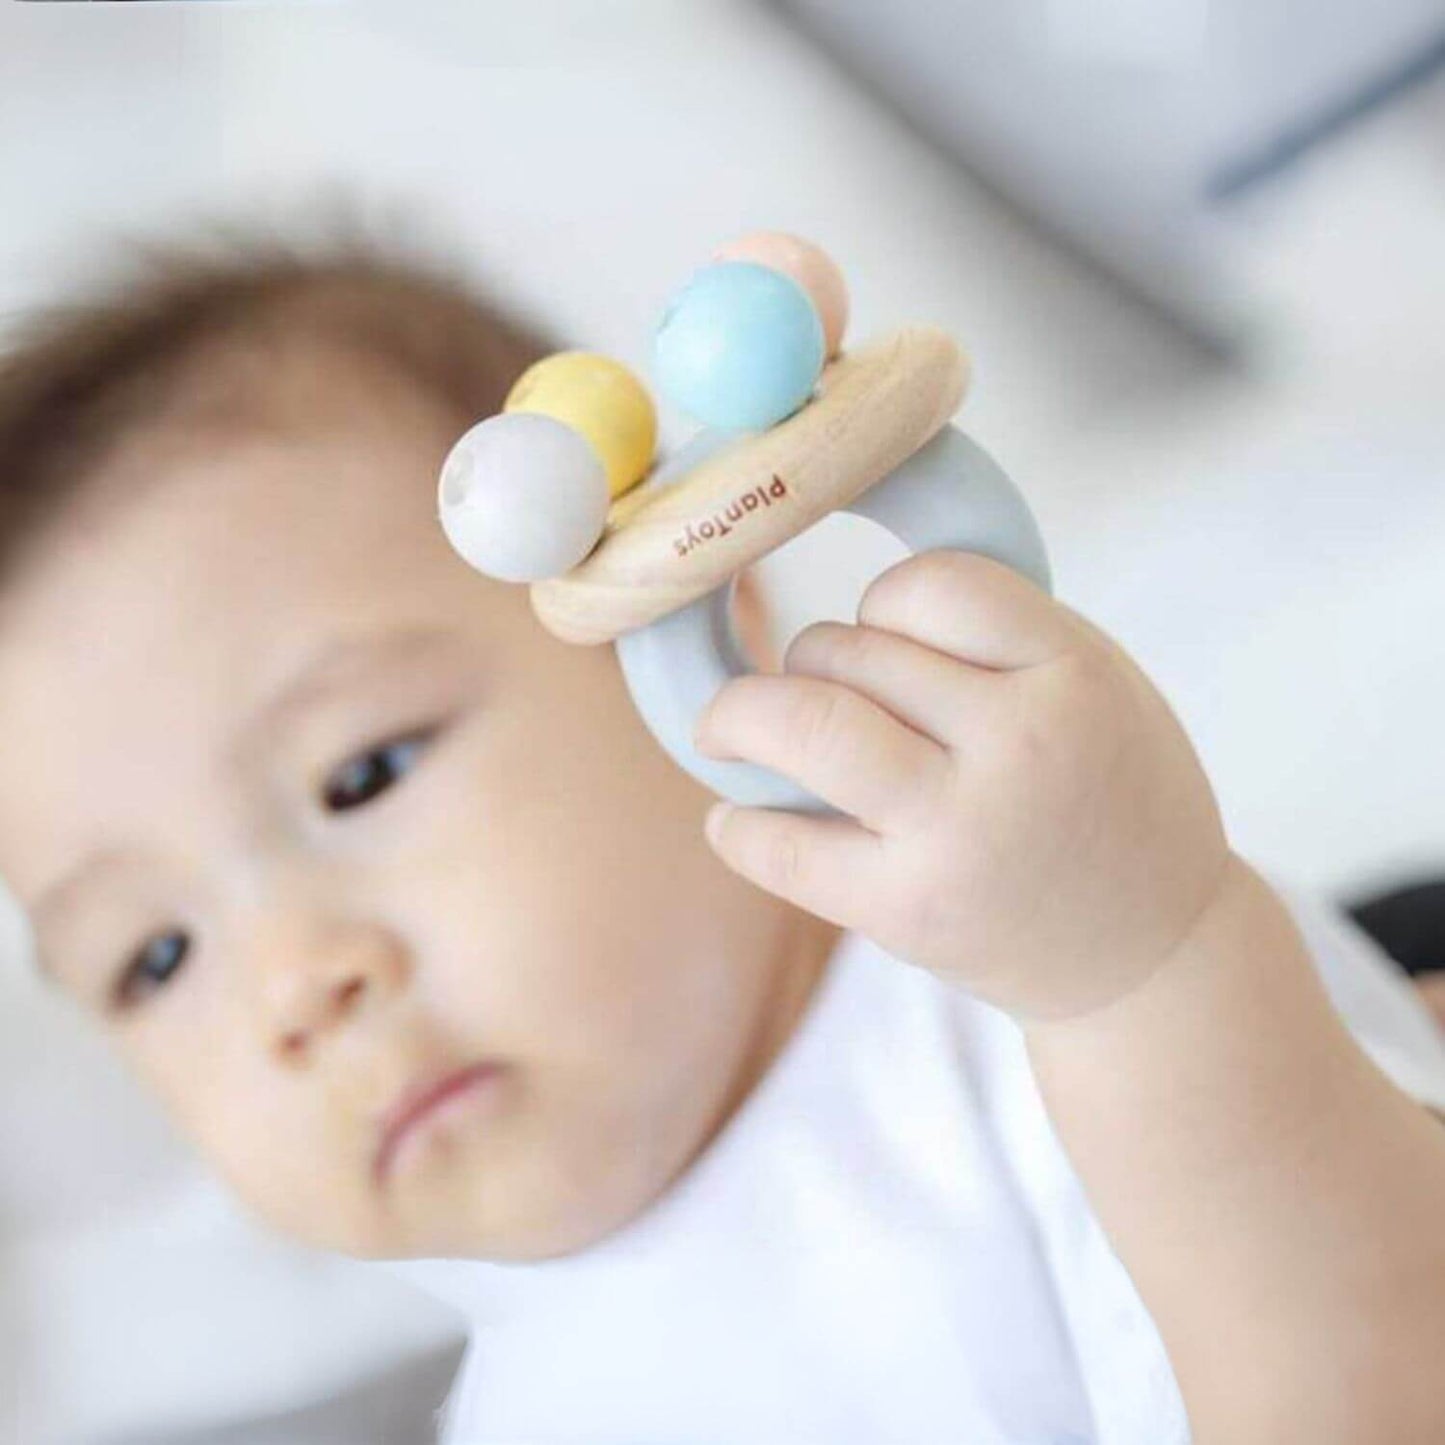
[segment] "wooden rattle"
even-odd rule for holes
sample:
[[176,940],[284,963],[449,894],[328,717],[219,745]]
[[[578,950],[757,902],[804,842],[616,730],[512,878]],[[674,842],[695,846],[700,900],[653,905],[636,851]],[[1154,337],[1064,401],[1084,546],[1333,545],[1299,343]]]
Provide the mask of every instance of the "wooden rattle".
[[732,597],[737,574],[831,512],[843,510],[875,520],[915,552],[946,548],[989,554],[1047,589],[1052,585],[1043,541],[1022,495],[982,448],[949,423],[967,388],[969,364],[955,341],[936,327],[906,325],[848,353],[840,351],[848,297],[838,267],[815,245],[780,233],[757,231],[726,246],[670,303],[657,332],[656,368],[663,391],[706,426],[679,454],[653,469],[656,415],[643,384],[616,361],[582,352],[561,352],[527,369],[500,413],[477,424],[451,449],[437,486],[440,521],[455,550],[486,575],[530,584],[532,606],[542,624],[561,639],[585,645],[613,641],[632,697],[648,727],[677,764],[733,803],[829,813],[837,811],[789,779],[746,762],[706,758],[691,746],[696,719],[726,681],[753,670],[733,630]]

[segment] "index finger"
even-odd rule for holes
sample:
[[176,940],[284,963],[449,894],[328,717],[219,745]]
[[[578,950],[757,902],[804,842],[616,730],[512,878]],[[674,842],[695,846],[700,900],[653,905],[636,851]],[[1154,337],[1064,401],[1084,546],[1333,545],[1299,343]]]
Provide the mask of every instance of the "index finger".
[[858,622],[907,636],[973,665],[998,670],[1014,670],[1037,665],[1077,649],[1084,639],[1081,620],[1037,585],[1008,566],[982,555],[947,548],[914,554],[881,574],[866,589],[858,607]]

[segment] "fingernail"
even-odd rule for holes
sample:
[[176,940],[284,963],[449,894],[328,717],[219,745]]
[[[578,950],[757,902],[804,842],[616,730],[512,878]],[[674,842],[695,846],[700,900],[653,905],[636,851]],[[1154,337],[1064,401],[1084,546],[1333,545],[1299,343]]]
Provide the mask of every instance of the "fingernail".
[[716,803],[711,806],[705,818],[705,834],[711,844],[716,844],[724,819],[731,810],[733,805],[725,801]]

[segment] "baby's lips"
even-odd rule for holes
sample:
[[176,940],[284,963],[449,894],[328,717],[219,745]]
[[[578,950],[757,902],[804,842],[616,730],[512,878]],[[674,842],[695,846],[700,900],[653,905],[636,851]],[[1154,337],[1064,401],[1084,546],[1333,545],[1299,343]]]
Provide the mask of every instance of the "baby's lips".
[[376,1146],[373,1159],[373,1176],[378,1185],[386,1180],[399,1147],[412,1130],[420,1126],[436,1109],[471,1090],[490,1083],[500,1075],[504,1066],[493,1060],[482,1060],[474,1064],[429,1071],[403,1090],[378,1119]]

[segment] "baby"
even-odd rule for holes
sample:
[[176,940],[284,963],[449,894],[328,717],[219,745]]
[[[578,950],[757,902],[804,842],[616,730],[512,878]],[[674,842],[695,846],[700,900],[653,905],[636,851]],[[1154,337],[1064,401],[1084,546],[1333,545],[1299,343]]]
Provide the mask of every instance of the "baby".
[[[1228,844],[1209,785],[1171,712],[1130,660],[1086,620],[995,563],[951,551],[909,557],[867,589],[856,626],[816,623],[772,660],[764,599],[745,588],[743,624],[762,672],[725,688],[699,727],[699,746],[778,769],[844,810],[836,819],[726,808],[704,834],[711,795],[667,759],[633,709],[611,647],[568,646],[540,628],[524,589],[484,579],[453,554],[436,520],[435,477],[449,447],[550,344],[458,279],[361,242],[310,255],[254,241],[231,251],[173,249],[124,284],[38,318],[14,340],[0,376],[0,869],[33,926],[36,965],[94,1014],[193,1141],[260,1218],[310,1244],[392,1264],[467,1311],[476,1332],[446,1426],[452,1442],[601,1441],[1319,1442],[1445,1439],[1445,1385],[1434,1365],[1445,1328],[1445,1140],[1423,1107],[1376,1070],[1332,1008],[1289,910]],[[1363,1042],[1425,1077],[1431,1038],[1396,1020]],[[1359,981],[1375,964],[1336,940],[1332,969]]]

